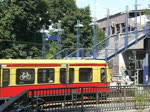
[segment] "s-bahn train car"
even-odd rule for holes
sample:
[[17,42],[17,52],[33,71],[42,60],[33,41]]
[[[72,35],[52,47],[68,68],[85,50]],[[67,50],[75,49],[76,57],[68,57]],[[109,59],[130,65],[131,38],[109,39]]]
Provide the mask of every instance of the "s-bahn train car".
[[58,60],[38,59],[0,59],[0,99],[3,100],[17,95],[25,90],[30,89],[35,89],[56,88],[77,87],[86,87],[105,86],[109,86],[111,77],[108,65],[107,65],[106,61],[102,60]]

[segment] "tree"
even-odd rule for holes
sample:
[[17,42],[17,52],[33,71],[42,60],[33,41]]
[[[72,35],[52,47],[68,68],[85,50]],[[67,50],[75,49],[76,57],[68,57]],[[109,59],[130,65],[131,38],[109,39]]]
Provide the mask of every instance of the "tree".
[[[45,24],[47,29],[49,25],[51,25],[55,28],[57,28],[57,24],[60,20],[63,31],[61,35],[62,43],[62,49],[67,48],[76,48],[76,30],[75,25],[77,24],[76,21],[79,20],[85,26],[80,30],[81,32],[80,40],[81,42],[80,47],[85,48],[92,47],[92,28],[89,24],[91,23],[90,10],[89,6],[88,6],[84,8],[78,8],[76,5],[75,0],[5,0],[2,2],[0,2],[0,39],[2,39],[2,41],[0,41],[0,58],[25,58],[29,57],[34,58],[40,58],[41,56],[41,51],[42,45],[36,43],[42,43],[42,37],[40,33],[38,32],[41,28],[42,25]],[[56,54],[57,50],[57,41],[49,41],[46,46],[47,50],[47,57],[51,57],[52,55]],[[51,32],[50,35],[57,35],[57,33]],[[98,41],[102,39],[99,38],[100,37],[102,36],[98,36],[98,37]],[[101,32],[99,29],[97,32]],[[97,34],[97,35],[101,35],[101,33]]]
[[91,20],[92,18],[90,16],[90,9],[88,5],[87,7],[80,9],[78,9],[77,18],[79,20],[81,20],[81,22],[84,26],[81,30],[81,38],[80,36],[81,44],[81,49],[82,47],[85,48],[92,47],[92,35],[93,29],[92,31],[92,26],[90,26],[90,24],[92,21]]
[[[70,47],[73,47],[74,48],[76,36],[75,35],[75,31],[74,27],[76,23],[76,14],[77,8],[74,0],[45,0],[49,8],[48,7],[48,11],[50,15],[50,20],[52,21],[54,29],[55,28],[57,28],[58,21],[61,21],[61,24],[63,31],[61,35],[62,45],[61,44],[62,48],[62,49]],[[58,52],[57,49],[57,41],[52,41],[48,42],[49,47],[48,45],[47,48],[48,46],[47,56],[51,56],[56,54]],[[56,31],[55,33],[51,33],[51,35],[57,35]]]
[[[77,8],[76,3],[75,5],[75,0],[46,0],[46,2],[49,8],[48,7],[51,21],[54,25],[55,29],[59,20],[61,21],[61,25],[63,30],[61,37],[62,43],[62,49],[67,48],[76,48],[76,41],[77,37],[76,34],[77,28],[76,30],[75,25],[78,23],[75,21],[80,20],[81,24],[83,24],[84,27],[80,29],[80,47],[83,48],[88,48],[92,47],[92,37],[93,37],[92,33],[93,31],[91,25],[90,27],[91,19],[90,14],[90,10],[89,6],[88,6],[84,8]],[[52,41],[54,42],[49,42],[49,48],[50,48],[48,52],[48,56],[49,56],[53,53],[55,54],[57,51],[57,47],[53,48],[52,45],[57,46],[57,42],[56,42]],[[97,28],[98,36],[97,43],[103,35],[101,30]],[[102,36],[101,35],[102,33]]]
[[103,30],[99,28],[98,27],[97,25],[97,49],[104,48],[105,47],[104,43],[105,41],[104,42],[105,36],[105,34]]
[[[29,43],[24,44],[16,43],[16,41],[29,42],[33,42],[35,43],[40,42],[41,44],[41,34],[36,32],[41,28],[41,24],[48,23],[48,18],[49,18],[46,12],[47,8],[47,6],[43,0],[4,0],[4,1],[0,3],[0,39],[3,39],[0,46],[1,53],[0,54],[0,58],[25,58],[28,56],[34,57],[36,58],[40,56],[41,50],[38,49],[40,48],[36,46],[32,46],[35,44]],[[3,41],[7,39],[9,41]],[[40,19],[40,18],[42,18],[41,22]],[[15,51],[16,53],[16,54],[14,53]]]
[[[144,9],[146,10],[144,12],[147,17],[148,21],[149,19],[148,23],[150,24],[150,9]],[[150,5],[148,5],[149,7],[150,8]]]

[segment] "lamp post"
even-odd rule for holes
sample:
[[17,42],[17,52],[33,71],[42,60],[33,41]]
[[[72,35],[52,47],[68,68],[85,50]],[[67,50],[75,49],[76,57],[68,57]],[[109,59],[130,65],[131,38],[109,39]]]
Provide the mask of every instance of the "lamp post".
[[[42,59],[44,59],[46,58],[46,45],[45,36],[47,35],[46,24],[43,24],[42,27],[41,31],[40,31],[42,34],[42,57],[41,55]],[[39,20],[42,24],[43,22],[42,23],[42,18],[40,16]],[[51,20],[48,21],[51,22]]]
[[106,30],[106,46],[107,48],[109,44],[109,40],[110,28],[110,19],[109,18],[110,14],[110,10],[107,8],[106,7],[107,11],[107,17]]
[[92,23],[90,24],[93,28],[93,59],[96,59],[96,42],[97,38],[96,40],[97,35],[97,31],[96,22],[96,18],[94,18]]
[[107,15],[106,28],[105,34],[106,38],[105,47],[105,60],[107,60],[107,51],[108,49],[107,48],[109,44],[109,40],[110,30],[110,12],[108,8],[104,8],[107,9]]
[[58,53],[57,58],[60,59],[61,59],[61,53],[60,55],[61,47],[61,33],[63,30],[61,28],[61,21],[59,21],[57,25],[57,29],[58,35],[57,33],[58,38],[57,36],[58,39],[57,44]]
[[45,59],[46,57],[46,45],[44,37],[45,37],[45,25],[42,25],[42,59]]
[[134,27],[135,39],[137,43],[138,32],[137,29],[137,9],[138,3],[137,2],[139,1],[135,0],[135,10],[134,17],[135,15],[134,20]]
[[129,17],[128,6],[126,6],[126,10],[125,19],[125,42],[124,46],[125,44],[125,49],[129,48],[128,47],[128,19]]
[[77,20],[77,25],[74,26],[77,28],[77,39],[76,44],[77,42],[76,46],[77,52],[76,57],[79,57],[80,53],[79,55],[80,42],[80,28],[84,26],[81,24],[80,25],[80,20]]

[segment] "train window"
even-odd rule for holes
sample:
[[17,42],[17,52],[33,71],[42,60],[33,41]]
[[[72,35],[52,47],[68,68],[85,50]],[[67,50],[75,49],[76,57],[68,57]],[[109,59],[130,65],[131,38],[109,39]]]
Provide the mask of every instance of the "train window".
[[79,71],[79,81],[82,82],[88,81],[92,81],[92,80],[93,74],[92,76],[93,72],[92,74],[92,68],[80,68]]
[[[66,75],[67,73],[66,68],[61,68],[60,71],[60,82],[61,84],[65,84],[66,80]],[[74,79],[74,68],[69,68],[69,83],[73,83]]]
[[101,81],[102,82],[106,82],[106,69],[105,68],[101,68],[100,71],[101,75],[100,73]]
[[34,83],[35,75],[35,70],[33,69],[28,69],[20,68],[22,69],[17,69],[16,72],[16,84],[33,84]]
[[74,81],[74,68],[69,68],[69,83],[73,83]]
[[54,81],[54,74],[55,72],[53,68],[47,68],[49,69],[44,68],[46,69],[38,69],[38,83],[53,83]]
[[10,81],[10,70],[8,69],[3,69],[3,76],[2,83],[3,87],[5,87],[9,85]]
[[65,84],[66,80],[66,68],[61,68],[60,71],[60,82],[61,84]]

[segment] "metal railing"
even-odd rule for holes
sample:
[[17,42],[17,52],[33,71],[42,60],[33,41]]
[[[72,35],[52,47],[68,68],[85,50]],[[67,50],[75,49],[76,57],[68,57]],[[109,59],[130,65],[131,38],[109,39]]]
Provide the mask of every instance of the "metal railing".
[[125,42],[126,38],[125,34],[119,34],[117,39],[114,40],[114,38],[110,38],[111,44],[107,47],[105,48],[103,52],[101,50],[100,52],[101,54],[104,53],[106,58],[106,60],[108,60],[112,58],[112,57],[117,55],[122,52],[123,52],[133,45],[137,43],[139,41],[145,38],[146,38],[146,34],[144,34],[144,31],[146,30],[140,30],[139,32],[138,30],[138,35],[139,35],[136,39],[135,36],[134,31],[130,32],[128,32],[128,36],[127,41],[128,41],[127,43]]
[[[138,33],[139,35],[136,39],[135,36],[134,31],[128,32],[128,43],[126,47],[125,39],[126,39],[125,37],[125,33],[121,33],[113,35],[97,44],[95,48],[94,47],[90,48],[80,48],[75,50],[71,53],[70,54],[65,56],[64,59],[80,59],[78,58],[83,59],[93,59],[93,52],[96,47],[96,49],[97,53],[95,54],[97,55],[96,58],[97,59],[109,60],[110,59],[114,56],[117,55],[122,52],[127,48],[133,45],[140,40],[146,37],[146,35],[144,33],[145,30],[139,30]],[[105,45],[107,40],[110,44],[106,47]],[[80,56],[78,57],[76,57],[76,53],[79,52]]]
[[[90,111],[101,112],[111,111],[122,110],[126,110],[137,109],[137,110],[141,109],[150,108],[150,85],[127,86],[122,86],[118,85],[119,86],[115,86],[95,87],[87,87],[67,88],[58,88],[29,90],[22,93],[6,102],[6,103],[0,106],[0,112],[14,112],[16,111],[16,107],[20,107],[29,108],[30,106],[30,110],[34,111],[35,112],[60,112],[64,111],[67,112],[86,112]],[[44,100],[44,103],[40,104],[41,108],[34,108],[38,106],[40,102],[37,100],[37,102],[33,104],[29,103],[34,100],[39,98]],[[15,106],[18,105],[20,106]]]
[[65,57],[69,55],[70,54],[71,54],[77,50],[76,48],[66,48],[61,51],[57,53],[52,57],[49,58],[51,59],[60,59]]
[[136,60],[135,63],[135,69],[138,70],[143,70],[143,62],[145,61],[141,60]]
[[[59,59],[58,55],[65,59],[93,59],[94,49],[96,49],[96,59],[100,59],[107,60],[111,59],[114,55],[115,56],[124,51],[128,48],[136,43],[141,40],[149,37],[149,33],[150,27],[148,26],[143,29],[139,30],[138,31],[138,37],[135,38],[135,31],[131,31],[126,34],[127,33],[120,33],[112,35],[110,37],[103,40],[91,48],[78,48],[80,49],[72,48],[67,48],[56,54],[53,58],[55,58]],[[109,41],[110,44],[107,47],[106,45],[106,41]],[[80,55],[77,58],[77,53],[78,51]],[[127,40],[127,44],[126,42]]]

